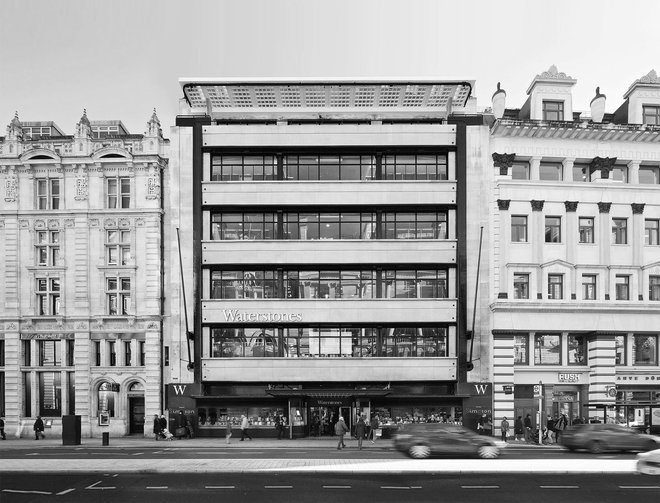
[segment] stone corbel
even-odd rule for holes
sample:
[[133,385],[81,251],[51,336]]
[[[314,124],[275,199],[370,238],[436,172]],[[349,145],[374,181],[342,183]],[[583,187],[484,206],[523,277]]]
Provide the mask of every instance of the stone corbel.
[[508,170],[512,165],[515,158],[516,153],[509,154],[505,154],[493,153],[492,157],[494,164],[494,166],[499,168],[499,175],[508,175]]

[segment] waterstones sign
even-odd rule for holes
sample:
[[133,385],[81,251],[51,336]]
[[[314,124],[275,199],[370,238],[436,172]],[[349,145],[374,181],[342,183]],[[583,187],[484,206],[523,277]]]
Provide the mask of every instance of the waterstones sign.
[[229,323],[240,322],[251,322],[249,323],[265,322],[269,323],[276,322],[301,322],[303,319],[302,313],[270,312],[246,312],[236,309],[223,309],[224,320]]

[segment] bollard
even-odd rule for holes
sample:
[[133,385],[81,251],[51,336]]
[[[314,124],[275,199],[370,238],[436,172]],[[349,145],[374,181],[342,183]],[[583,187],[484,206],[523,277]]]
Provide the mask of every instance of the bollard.
[[109,432],[103,432],[102,435],[102,445],[104,446],[108,446],[109,444]]

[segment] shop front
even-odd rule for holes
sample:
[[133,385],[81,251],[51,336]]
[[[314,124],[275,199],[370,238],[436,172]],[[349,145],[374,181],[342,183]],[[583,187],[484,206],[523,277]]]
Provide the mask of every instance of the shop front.
[[660,372],[647,372],[627,373],[617,372],[616,378],[615,399],[615,406],[609,410],[605,408],[605,418],[620,424],[637,429],[641,431],[656,435],[660,434]]

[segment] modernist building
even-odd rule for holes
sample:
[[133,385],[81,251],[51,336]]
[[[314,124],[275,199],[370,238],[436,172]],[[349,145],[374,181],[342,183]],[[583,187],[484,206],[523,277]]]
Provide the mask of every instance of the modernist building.
[[166,145],[155,110],[143,135],[130,134],[120,121],[90,121],[84,112],[74,135],[66,135],[54,122],[21,122],[16,114],[0,141],[0,414],[5,419],[7,434],[30,436],[35,418],[40,415],[46,423],[46,435],[61,433],[63,415],[81,415],[82,436],[99,435],[101,431],[117,435],[144,432],[144,414],[162,410],[162,385],[161,362],[163,277],[162,266],[162,238],[163,209],[161,187],[167,164],[165,156]]
[[594,421],[613,421],[660,431],[660,368],[657,361],[660,318],[660,81],[654,71],[635,81],[624,95],[624,102],[612,113],[606,113],[606,97],[597,89],[589,113],[578,113],[571,97],[576,80],[552,67],[534,78],[527,91],[528,97],[521,109],[506,109],[503,89],[493,95],[493,109],[496,119],[491,131],[494,184],[492,206],[492,329],[494,350],[495,424],[504,416],[535,415],[541,394],[543,415],[565,413],[571,421],[578,417]]
[[[169,386],[168,412],[194,416],[200,435],[224,435],[226,420],[237,424],[245,414],[258,435],[273,435],[276,417],[284,417],[291,436],[326,434],[341,413],[351,425],[359,415],[378,414],[385,424],[400,420],[456,418],[472,425],[481,411],[490,412],[489,398],[471,396],[490,392],[489,385],[467,386],[471,355],[466,335],[474,294],[467,291],[475,280],[480,224],[489,207],[480,203],[489,186],[476,174],[491,164],[485,148],[489,129],[473,111],[472,82],[419,80],[408,82],[382,81],[248,81],[184,80],[180,114],[172,131],[173,184],[181,189],[173,202],[167,241],[174,243],[165,254],[177,263],[176,232],[180,234],[182,274],[175,268],[169,278],[173,315],[165,343],[170,365],[165,368],[165,381]],[[489,373],[484,357],[469,377],[475,381],[487,380]],[[471,189],[475,218],[468,223],[465,216]]]

